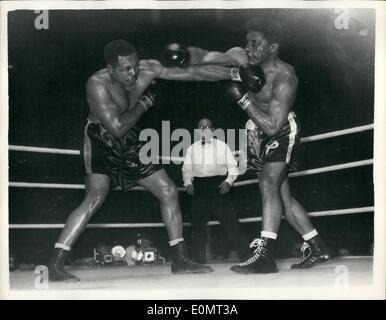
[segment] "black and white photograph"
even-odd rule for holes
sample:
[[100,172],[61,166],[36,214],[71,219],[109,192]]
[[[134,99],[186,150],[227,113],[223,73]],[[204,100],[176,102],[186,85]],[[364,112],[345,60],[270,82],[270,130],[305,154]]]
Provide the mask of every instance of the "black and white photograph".
[[[235,1],[6,1],[1,3],[1,91],[2,106],[1,261],[1,299],[244,299],[385,299],[385,250],[384,171],[385,167],[384,34],[385,5],[377,1],[289,1],[285,2]],[[238,312],[229,305],[217,310],[218,314]],[[215,309],[195,310],[199,315]]]

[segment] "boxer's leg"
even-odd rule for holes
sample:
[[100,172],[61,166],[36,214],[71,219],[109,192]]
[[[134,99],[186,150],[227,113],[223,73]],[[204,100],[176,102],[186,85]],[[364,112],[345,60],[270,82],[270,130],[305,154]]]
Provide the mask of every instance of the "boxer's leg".
[[262,165],[262,170],[259,181],[259,186],[262,197],[263,207],[262,227],[261,238],[256,239],[250,244],[256,248],[253,256],[243,263],[231,267],[231,270],[240,273],[270,273],[277,272],[277,268],[274,259],[274,245],[280,225],[283,208],[280,191],[282,183],[286,177],[288,169],[285,162],[267,162]]
[[137,183],[149,191],[156,197],[157,197],[160,203],[162,219],[165,224],[169,237],[169,243],[171,247],[172,259],[172,273],[202,273],[213,272],[212,268],[193,262],[187,257],[185,244],[182,235],[182,219],[181,212],[178,200],[178,191],[173,181],[168,176],[165,170],[162,169],[139,181]]
[[291,266],[291,268],[309,268],[315,265],[315,264],[329,260],[332,256],[330,251],[312,224],[305,210],[292,196],[290,190],[288,178],[282,184],[281,192],[286,219],[294,229],[300,233],[307,245],[302,248],[304,257],[301,261]]
[[288,178],[286,178],[282,184],[280,192],[283,202],[285,215],[286,219],[289,223],[299,234],[304,235],[310,232],[314,229],[308,216],[307,213],[302,206],[298,203],[296,199],[293,198],[291,194],[290,189]]
[[100,174],[88,174],[86,177],[86,194],[84,199],[80,205],[69,216],[59,238],[57,244],[56,242],[54,252],[52,255],[48,264],[49,278],[52,281],[79,281],[79,279],[65,271],[64,265],[69,250],[86,226],[91,217],[94,215],[103,203],[108,193],[110,184],[110,179],[108,176]]
[[67,247],[71,247],[82,232],[91,218],[102,205],[109,191],[110,183],[110,179],[108,176],[101,174],[88,174],[86,177],[86,195],[80,206],[75,209],[70,215],[67,220],[64,228],[57,243]]
[[262,228],[263,232],[269,232],[277,235],[279,229],[283,208],[280,190],[283,182],[287,175],[288,168],[285,162],[268,162],[263,165],[259,181],[259,188],[261,193],[263,209],[262,218]]
[[181,212],[178,200],[178,190],[174,183],[168,176],[165,170],[162,169],[139,181],[138,184],[142,186],[154,195],[159,200],[162,218],[167,230],[169,238],[169,241],[182,241],[182,219]]

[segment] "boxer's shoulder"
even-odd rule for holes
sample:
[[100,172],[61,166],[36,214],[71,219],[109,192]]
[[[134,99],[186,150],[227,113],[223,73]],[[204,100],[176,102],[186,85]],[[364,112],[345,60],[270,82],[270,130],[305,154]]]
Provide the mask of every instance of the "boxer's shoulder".
[[277,71],[275,72],[273,81],[274,85],[274,87],[280,87],[284,85],[297,87],[297,84],[298,80],[294,67],[288,63],[282,62],[279,67]]
[[107,69],[101,69],[92,74],[88,79],[86,85],[88,89],[92,88],[93,87],[104,86],[109,78],[108,74]]
[[281,73],[276,76],[274,82],[273,89],[279,90],[284,89],[296,89],[297,87],[298,81],[296,77],[292,75],[285,73]]
[[141,60],[140,63],[139,67],[141,72],[149,73],[152,74],[156,74],[154,75],[161,73],[165,67],[162,65],[160,61],[153,59],[148,59],[144,60]]
[[294,67],[288,63],[282,61],[279,66],[278,71],[275,78],[280,81],[281,80],[285,80],[289,79],[291,81],[296,80],[297,82],[297,76]]
[[86,83],[86,91],[87,99],[93,98],[92,99],[94,100],[105,99],[111,95],[111,80],[108,73],[106,69],[103,69],[96,72],[89,77]]
[[298,81],[296,77],[296,75],[290,73],[284,72],[279,72],[275,77],[272,88],[273,97],[278,100],[282,100],[291,101],[292,104],[296,94],[298,85]]
[[225,54],[229,55],[231,57],[236,61],[237,61],[239,65],[243,65],[247,63],[248,61],[245,51],[245,49],[241,47],[233,47],[225,52]]

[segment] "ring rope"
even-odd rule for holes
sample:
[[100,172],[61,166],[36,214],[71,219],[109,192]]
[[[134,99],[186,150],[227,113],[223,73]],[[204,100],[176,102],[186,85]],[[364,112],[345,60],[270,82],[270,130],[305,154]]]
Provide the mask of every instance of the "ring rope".
[[[343,209],[309,212],[307,216],[314,217],[331,216],[340,215],[361,213],[365,213],[374,212],[374,207],[370,206],[366,207],[362,207]],[[86,226],[86,228],[136,228],[159,227],[164,227],[164,223],[91,223]],[[11,229],[60,229],[64,227],[64,224],[10,224],[9,227]],[[239,223],[243,223],[258,222],[262,221],[262,217],[253,217],[249,218],[243,218],[239,219]],[[220,225],[219,221],[209,221],[207,225]],[[183,226],[191,226],[191,224],[187,222],[183,222]]]
[[374,129],[374,124],[369,124],[367,125],[359,126],[351,128],[340,130],[334,131],[327,133],[319,134],[307,137],[302,138],[301,141],[303,143],[311,142],[330,138],[349,134],[372,130]]
[[[41,183],[21,182],[9,182],[9,187],[14,187],[35,188],[42,188],[63,189],[85,189],[85,185],[83,184],[71,184],[49,183]],[[147,191],[145,188],[136,186],[130,189],[130,191]],[[177,187],[179,191],[185,191],[185,188],[181,187]],[[112,190],[118,191],[122,189],[121,188],[116,188]]]
[[[374,164],[372,159],[365,160],[306,170],[288,174],[291,177],[296,177],[351,168]],[[306,137],[301,139],[301,143],[316,141],[330,138],[374,129],[374,124],[369,124],[352,128]],[[10,145],[8,150],[16,151],[35,152],[55,154],[76,155],[80,155],[80,151],[78,150],[51,148],[35,147],[16,145]],[[80,184],[64,184],[42,183],[16,182],[10,182],[9,187],[25,187],[48,188],[77,189],[85,189],[85,186]],[[373,212],[375,207],[364,207],[360,208],[355,208],[334,210],[311,212],[308,213],[310,217],[327,216],[358,213]],[[104,228],[163,227],[164,223],[125,223],[105,224],[102,223],[98,224],[88,224],[86,228]],[[10,224],[9,229],[28,229],[63,228],[65,224]],[[240,186],[258,183],[258,178],[244,181],[236,182],[232,186]],[[263,219],[260,217],[238,219],[241,223],[258,222]],[[173,161],[179,161],[183,159],[182,157],[165,157],[163,156],[159,159],[169,159]],[[130,190],[137,191],[142,191],[146,189],[140,187],[135,187]],[[207,225],[218,225],[219,221],[209,221]],[[185,189],[179,186],[178,191],[185,191]],[[183,223],[183,226],[190,226],[190,223]],[[238,154],[240,151],[234,151],[233,154]]]
[[[288,177],[297,177],[315,174],[334,171],[357,167],[361,166],[372,165],[373,163],[373,159],[369,159],[358,161],[335,165],[313,169],[290,173]],[[47,183],[42,183],[20,182],[9,182],[9,187],[18,187],[39,188],[43,188],[76,189],[85,189],[85,185],[81,184],[69,184]],[[258,179],[252,179],[250,180],[241,181],[233,183],[232,187],[248,185],[258,183]],[[146,189],[142,187],[135,187],[129,190],[132,191],[146,191]],[[185,191],[185,188],[181,187],[177,187],[179,191]],[[121,189],[117,188],[116,191]]]
[[[315,174],[335,171],[362,166],[371,165],[373,164],[373,159],[366,159],[368,160],[364,160],[352,162],[341,164],[318,168],[305,170],[296,172],[293,172],[288,175],[290,177],[297,177]],[[259,179],[251,179],[249,180],[248,180],[236,182],[231,186],[241,186],[253,184],[258,183]]]
[[[360,132],[366,131],[374,129],[374,124],[369,124],[367,125],[359,126],[351,128],[340,130],[330,132],[311,136],[302,138],[301,141],[303,143],[326,139],[334,137]],[[18,145],[9,145],[9,150],[16,151],[32,152],[45,153],[57,154],[76,155],[80,155],[80,150],[66,149],[51,148],[39,147],[26,146]],[[169,157],[161,156],[160,159],[169,159],[175,161],[182,161],[184,157]],[[238,154],[240,151],[234,151],[234,154]]]
[[80,151],[79,150],[65,149],[52,148],[38,147],[27,146],[17,145],[9,145],[9,150],[16,151],[30,152],[43,153],[59,154],[72,155],[80,155]]

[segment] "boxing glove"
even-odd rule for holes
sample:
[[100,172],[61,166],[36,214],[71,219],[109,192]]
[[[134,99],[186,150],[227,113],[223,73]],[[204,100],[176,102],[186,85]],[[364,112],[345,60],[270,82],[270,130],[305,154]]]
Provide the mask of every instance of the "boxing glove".
[[249,97],[247,89],[246,89],[242,83],[234,82],[229,85],[227,89],[227,93],[229,97],[232,101],[237,103],[243,110],[246,110],[248,107],[252,102]]
[[265,77],[264,73],[262,69],[259,65],[254,66],[247,64],[235,68],[231,68],[231,79],[234,81],[241,81],[247,89],[251,91],[256,93],[260,91],[265,84]]
[[142,95],[139,100],[138,103],[140,103],[144,108],[146,113],[155,103],[156,95],[154,91],[150,88],[148,88]]
[[189,50],[185,47],[177,43],[171,43],[166,46],[164,51],[162,60],[162,64],[167,67],[177,67],[184,68],[188,66],[189,64],[190,58],[190,54]]

